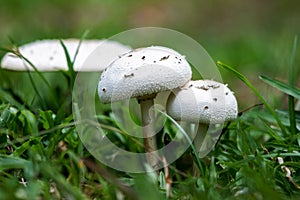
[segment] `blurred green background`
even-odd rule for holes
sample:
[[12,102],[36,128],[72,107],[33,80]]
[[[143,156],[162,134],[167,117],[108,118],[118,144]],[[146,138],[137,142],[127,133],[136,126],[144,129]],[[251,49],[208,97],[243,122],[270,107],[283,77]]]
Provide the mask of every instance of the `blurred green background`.
[[[188,35],[199,42],[208,52],[215,61],[219,60],[233,66],[250,79],[268,99],[272,104],[284,106],[285,97],[259,80],[258,75],[266,75],[286,81],[288,77],[288,68],[294,36],[300,32],[300,2],[296,0],[283,1],[279,0],[256,0],[248,1],[230,0],[226,1],[222,0],[205,1],[195,0],[184,1],[180,0],[150,0],[146,1],[140,0],[54,0],[0,0],[0,47],[11,47],[10,39],[20,45],[39,39],[50,38],[80,38],[85,30],[90,30],[88,38],[107,38],[128,29],[146,26],[155,26],[173,29]],[[241,110],[258,102],[249,89],[227,71],[221,71],[225,81],[236,94],[240,105]],[[296,56],[296,77],[299,77],[300,56]],[[5,53],[0,52],[0,58]],[[296,78],[299,87],[300,80]]]

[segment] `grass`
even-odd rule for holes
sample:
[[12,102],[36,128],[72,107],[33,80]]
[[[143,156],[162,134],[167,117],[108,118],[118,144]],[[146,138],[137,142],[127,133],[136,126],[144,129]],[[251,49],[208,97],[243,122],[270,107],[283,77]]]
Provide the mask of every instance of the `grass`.
[[[73,85],[74,73],[71,60],[66,52],[69,68],[68,72],[59,72],[65,80],[68,86],[59,89],[48,87],[49,96],[39,95],[31,101],[24,99],[24,95],[9,89],[11,83],[3,81],[0,87],[0,196],[5,199],[123,199],[165,199],[169,191],[169,199],[300,199],[300,152],[299,143],[300,113],[293,108],[291,103],[288,110],[272,107],[246,77],[228,65],[218,62],[218,66],[226,69],[236,76],[252,90],[263,104],[240,113],[238,118],[225,126],[221,136],[214,150],[207,156],[200,160],[196,158],[198,166],[201,170],[201,176],[197,177],[192,176],[192,162],[195,156],[193,147],[189,149],[178,160],[160,172],[134,174],[117,171],[101,164],[85,149],[78,135],[71,110],[69,93]],[[112,141],[126,149],[139,152],[144,150],[138,144],[142,141],[126,137],[108,108],[100,108],[98,119],[107,135]],[[291,81],[287,84],[265,76],[261,76],[262,80],[274,87],[283,94],[298,98],[300,90],[293,85]],[[161,141],[168,142],[180,128],[172,119],[168,119],[163,130]],[[34,85],[36,91],[43,91],[37,86],[36,79],[30,78],[29,83]],[[46,84],[47,75],[39,73],[42,84]],[[49,103],[55,98],[60,102],[55,106]],[[295,41],[294,46],[291,60],[295,59]],[[167,189],[171,183],[171,190]],[[293,70],[294,64],[289,69]]]

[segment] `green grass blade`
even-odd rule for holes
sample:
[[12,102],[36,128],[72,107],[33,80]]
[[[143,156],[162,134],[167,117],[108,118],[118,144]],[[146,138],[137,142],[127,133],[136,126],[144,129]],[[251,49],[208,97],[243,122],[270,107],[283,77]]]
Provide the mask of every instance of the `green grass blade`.
[[86,30],[80,39],[79,43],[77,47],[72,61],[69,53],[63,41],[61,40],[60,39],[60,43],[63,48],[65,55],[68,67],[68,72],[66,73],[62,72],[69,78],[69,83],[71,91],[72,90],[75,79],[76,74],[74,68],[74,64],[75,62],[81,46],[82,42],[86,37],[88,33]]
[[86,31],[85,31],[80,39],[79,43],[76,50],[72,63],[74,64],[76,60],[79,50],[83,40],[86,38],[89,32],[88,30]]
[[289,82],[290,86],[294,85],[295,80],[294,71],[294,66],[296,54],[297,44],[297,36],[295,36],[292,49],[292,53],[290,59],[289,74]]
[[48,163],[42,163],[40,165],[43,170],[41,171],[45,177],[46,177],[53,180],[57,185],[57,186],[61,192],[65,195],[66,195],[71,199],[87,199],[87,197],[83,194],[79,188],[72,185],[59,173],[55,167]]
[[231,67],[219,61],[218,60],[217,65],[225,69],[230,71],[235,74],[238,78],[248,86],[254,93],[264,105],[273,116],[281,130],[284,135],[287,135],[286,130],[284,126],[281,122],[275,111],[267,102],[257,90],[246,77]]
[[267,76],[260,76],[259,78],[264,81],[264,82],[277,89],[278,89],[283,92],[298,99],[300,99],[300,89],[293,87],[295,86],[290,86],[290,85],[281,81],[271,78]]
[[8,92],[7,92],[0,87],[0,100],[8,102],[13,105],[19,108],[24,108],[24,106],[19,102]]
[[0,47],[0,51],[2,51],[6,53],[8,52],[16,54],[14,52],[14,51],[8,48],[2,47]]
[[34,90],[38,97],[40,102],[43,109],[46,109],[47,107],[45,101],[43,99],[41,94],[40,94],[36,84],[34,80],[29,71],[27,73],[31,84]]
[[37,68],[32,62],[21,54],[17,48],[17,50],[13,50],[5,48],[0,48],[1,51],[12,53],[18,57],[23,60],[31,66],[34,70],[47,86],[49,88],[51,88],[51,85],[50,84],[45,77]]
[[[0,48],[0,50],[7,52],[12,53],[17,56],[21,59],[23,60],[33,68],[35,73],[39,74],[38,75],[41,79],[46,85],[49,89],[49,90],[51,89],[51,85],[50,84],[47,80],[46,78],[37,68],[30,60],[25,57],[19,52],[18,48],[15,50],[8,49],[4,48]],[[38,89],[38,87],[33,78],[30,71],[27,71],[28,76],[31,83],[35,92],[37,95],[43,108],[45,108],[47,107],[45,103],[43,98]],[[47,93],[53,97],[53,95],[50,91],[50,93]]]
[[65,45],[61,39],[60,42],[60,43],[63,48],[65,55],[67,63],[68,68],[68,72],[67,75],[69,79],[70,90],[71,89],[72,91],[74,80],[75,82],[75,73],[73,63],[70,57],[70,55]]
[[66,46],[62,40],[60,40],[60,43],[64,51],[66,58],[68,68],[69,72],[74,72],[73,65],[73,63],[70,57],[70,55],[68,51]]
[[[288,97],[289,108],[290,122],[291,133],[294,135],[297,133],[296,121],[295,116],[295,109],[294,97],[290,95]],[[294,70],[294,63],[296,55],[297,40],[297,36],[295,36],[293,44],[292,53],[290,60],[289,77],[289,86],[292,87],[294,86],[295,79]]]
[[180,125],[171,117],[166,113],[161,111],[162,110],[157,109],[158,113],[159,112],[169,119],[178,129],[184,136],[190,145],[196,160],[197,167],[199,168],[201,175],[204,175],[204,170],[201,164],[201,162],[199,158],[198,153],[195,147],[194,146],[192,141],[188,135]]
[[18,157],[14,157],[5,155],[0,155],[0,170],[14,169],[18,168],[22,168],[24,169],[28,167],[29,163],[29,161],[23,159]]

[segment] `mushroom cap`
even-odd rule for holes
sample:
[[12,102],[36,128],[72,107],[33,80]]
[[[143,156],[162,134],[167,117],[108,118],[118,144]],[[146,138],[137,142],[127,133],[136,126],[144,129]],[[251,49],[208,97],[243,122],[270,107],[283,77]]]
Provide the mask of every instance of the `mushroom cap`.
[[[120,55],[131,50],[131,48],[114,41],[104,40],[82,40],[74,65],[74,71],[99,71],[103,70],[115,59]],[[68,70],[67,60],[62,46],[59,39],[53,39],[51,40],[40,40],[20,46],[19,49],[20,53],[31,62],[32,62],[39,71],[49,71]],[[12,53],[8,53],[4,55],[1,64],[2,68],[7,69],[18,71],[34,71],[34,69],[25,61]],[[80,41],[79,39],[66,39],[62,40],[66,47],[70,56],[70,59],[73,60]]]
[[177,52],[166,47],[154,46],[150,46],[152,47],[140,48],[124,54],[113,62],[102,74],[98,86],[98,94],[102,103],[108,103],[131,98],[132,97],[141,97],[158,93],[164,91],[173,89],[181,86],[188,82],[191,78],[192,72],[189,64],[183,56]]
[[221,83],[215,81],[209,80],[199,80],[195,81],[191,81],[184,85],[182,88],[174,90],[170,95],[167,102],[167,110],[168,114],[176,120],[180,120],[185,121],[196,123],[216,124],[235,119],[237,116],[238,111],[238,107],[236,99],[232,91],[225,85]]

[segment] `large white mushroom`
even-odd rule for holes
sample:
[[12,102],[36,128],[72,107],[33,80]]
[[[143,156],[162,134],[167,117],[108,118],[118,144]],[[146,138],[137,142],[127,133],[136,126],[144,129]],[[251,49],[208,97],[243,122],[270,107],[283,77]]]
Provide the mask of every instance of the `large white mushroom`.
[[102,74],[98,86],[98,92],[100,99],[103,103],[108,103],[128,99],[133,97],[137,98],[141,109],[143,130],[145,147],[148,163],[152,166],[156,166],[159,162],[159,160],[156,153],[149,153],[152,151],[157,151],[157,146],[155,137],[154,122],[154,112],[153,108],[155,95],[160,92],[174,89],[183,85],[191,79],[191,69],[189,64],[182,55],[175,51],[166,47],[152,46],[153,47],[140,48],[127,53],[123,55],[112,63]]
[[173,91],[170,95],[167,102],[167,111],[169,115],[173,118],[178,121],[182,121],[191,123],[195,125],[198,129],[194,139],[194,144],[200,158],[204,157],[211,149],[203,148],[203,141],[206,135],[207,129],[210,124],[221,124],[227,121],[233,120],[237,117],[238,111],[238,107],[236,99],[232,91],[225,85],[221,83],[215,81],[209,80],[199,80],[195,81],[191,81],[182,87]]
[[[115,59],[120,55],[131,50],[131,48],[114,41],[106,40],[82,40],[79,50],[78,47],[80,40],[78,39],[66,39],[62,40],[66,47],[72,61],[78,48],[78,53],[74,65],[74,71],[102,71]],[[68,70],[67,62],[64,50],[59,40],[55,39],[47,40],[40,40],[18,47],[19,53],[27,59],[40,71],[49,71]],[[34,68],[24,60],[12,53],[6,53],[2,59],[1,64],[2,68],[17,71],[34,71]]]
[[[65,90],[65,81],[67,80],[71,90],[73,85],[72,80],[65,79],[63,73],[53,73],[51,72],[68,71],[68,65],[64,49],[59,39],[46,39],[32,42],[21,46],[14,50],[14,53],[6,53],[2,59],[0,67],[2,72],[1,76],[5,76],[17,80],[14,84],[10,86],[24,101],[33,104],[38,99],[40,100],[38,106],[46,103],[53,108],[58,108],[65,105],[63,102],[57,103],[55,95],[57,91],[48,92],[49,89],[61,89]],[[115,41],[107,40],[82,40],[80,44],[80,39],[63,39],[62,41],[64,44],[73,63],[75,55],[77,55],[74,63],[73,64],[74,70],[78,72],[101,72],[114,60],[124,53],[130,51],[131,48]],[[38,74],[30,63],[32,63],[39,72],[43,72],[43,78]],[[35,88],[32,84],[27,85],[30,80],[34,80]],[[66,97],[70,97],[71,91],[67,91]],[[62,100],[70,101],[70,98],[63,98]],[[18,71],[27,73],[14,73]],[[24,57],[25,58],[21,58],[20,54]],[[51,88],[49,88],[50,84],[51,82]]]

